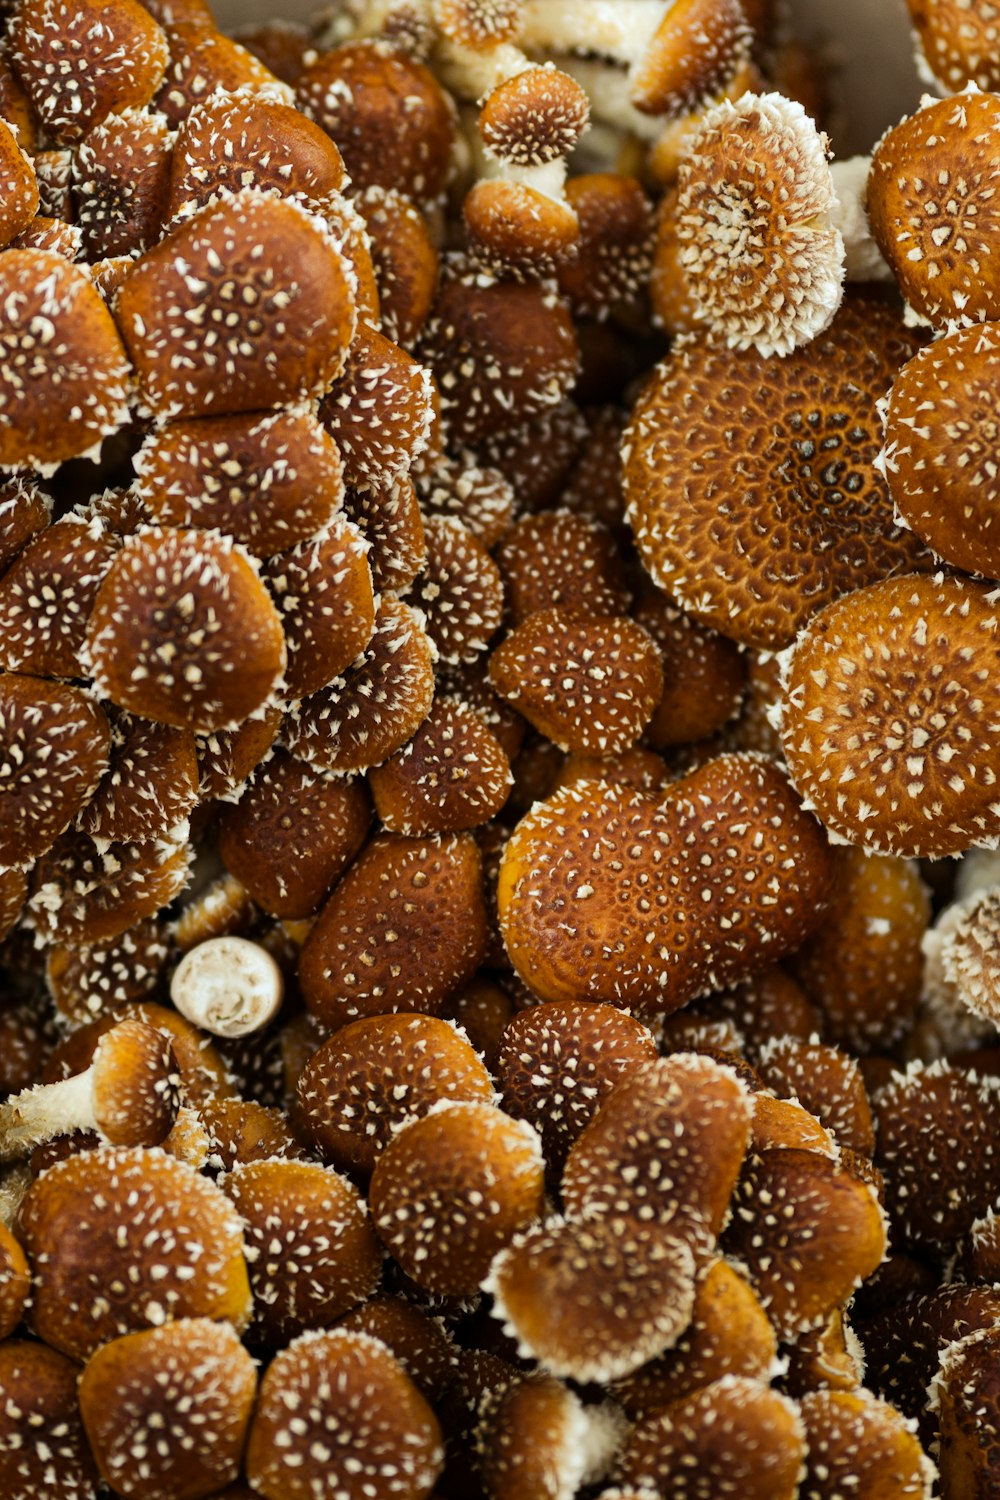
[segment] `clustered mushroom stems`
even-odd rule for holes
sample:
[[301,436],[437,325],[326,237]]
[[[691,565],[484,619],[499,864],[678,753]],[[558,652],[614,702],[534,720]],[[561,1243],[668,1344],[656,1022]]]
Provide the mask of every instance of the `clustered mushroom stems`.
[[18,0],[0,8],[0,1382],[0,1500],[711,1500],[963,1499],[1000,1492],[1000,721],[996,435],[1000,421],[1000,75],[994,7],[907,0],[935,97],[917,98],[864,157],[833,159],[824,60],[791,35],[783,6],[759,0],[345,0],[309,20],[267,19],[226,35],[206,0]]

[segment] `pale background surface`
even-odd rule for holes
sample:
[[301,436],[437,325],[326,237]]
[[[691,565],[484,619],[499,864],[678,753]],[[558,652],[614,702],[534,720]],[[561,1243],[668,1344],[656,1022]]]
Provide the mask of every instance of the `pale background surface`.
[[[839,117],[834,123],[834,143],[838,156],[868,150],[884,129],[917,103],[921,90],[916,75],[903,0],[790,0],[798,28],[806,37],[827,39]],[[278,15],[290,19],[304,18],[317,8],[321,0],[216,0],[213,7],[221,26],[228,28]]]

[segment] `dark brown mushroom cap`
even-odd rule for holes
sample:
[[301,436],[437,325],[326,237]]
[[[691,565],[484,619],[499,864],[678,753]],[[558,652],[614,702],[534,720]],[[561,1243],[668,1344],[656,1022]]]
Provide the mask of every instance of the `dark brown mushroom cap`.
[[221,189],[236,191],[249,184],[259,190],[320,201],[341,190],[347,181],[344,163],[331,137],[287,102],[284,91],[227,92],[219,90],[194,105],[178,130],[173,152],[169,192],[169,216],[173,218],[203,206]]
[[359,42],[323,52],[302,73],[296,89],[297,106],[338,142],[354,189],[360,192],[374,185],[398,189],[422,204],[436,200],[450,171],[453,130],[453,105],[428,68],[398,52],[372,43]]
[[520,70],[502,81],[487,95],[480,109],[478,125],[483,144],[490,155],[518,167],[527,168],[540,166],[568,155],[577,143],[589,120],[589,102],[585,89],[574,79],[550,62]]
[[455,1377],[459,1354],[443,1320],[432,1316],[401,1296],[383,1294],[372,1297],[341,1320],[338,1326],[345,1330],[364,1333],[378,1339],[387,1347],[429,1402],[436,1407]]
[[344,1500],[367,1500],[374,1494],[392,1495],[393,1500],[426,1500],[444,1464],[440,1428],[432,1411],[402,1367],[381,1342],[364,1333],[330,1330],[303,1334],[273,1360],[263,1378],[245,1460],[248,1480],[268,1500],[315,1500],[317,1493],[336,1494]]
[[412,480],[406,475],[388,484],[359,489],[348,489],[345,498],[345,512],[358,527],[370,545],[368,556],[374,588],[380,592],[405,592],[425,564],[427,552],[420,503]]
[[[465,1035],[491,1074],[496,1073],[502,1036],[515,1013],[515,1005],[510,995],[489,975],[479,974],[451,997],[444,1007],[443,1016],[454,1023]],[[507,1113],[517,1113],[509,1108]]]
[[112,711],[108,715],[112,729],[109,767],[88,804],[82,811],[77,826],[94,837],[118,842],[168,837],[185,820],[199,799],[199,781],[195,738],[189,731]]
[[358,1174],[370,1174],[378,1157],[404,1120],[419,1118],[441,1100],[492,1103],[495,1097],[490,1075],[462,1032],[453,1023],[422,1014],[397,1014],[362,1018],[339,1028],[309,1057],[298,1081],[298,1101],[301,1119],[308,1138],[335,1167]]
[[300,205],[250,190],[221,196],[146,252],[122,283],[115,301],[116,318],[132,358],[143,401],[159,417],[203,416],[260,410],[321,396],[341,370],[355,326],[354,276],[324,224]]
[[263,708],[247,718],[236,729],[216,731],[196,736],[198,758],[200,795],[203,803],[216,799],[227,800],[237,799],[246,780],[272,747],[282,723],[283,713],[279,704],[265,704]]
[[5,119],[0,123],[0,197],[2,201],[0,212],[0,244],[5,246],[29,226],[39,209],[38,185],[30,159],[21,148],[14,133]]
[[1000,27],[997,16],[989,7],[968,6],[961,0],[907,0],[907,6],[927,67],[940,86],[939,92],[963,90],[970,82],[985,91],[996,91],[1000,84]]
[[73,153],[71,174],[74,221],[81,238],[87,262],[143,252],[158,239],[166,217],[173,138],[164,116],[131,107],[114,113],[89,130]]
[[419,355],[431,365],[441,387],[443,415],[456,443],[476,444],[538,416],[559,403],[573,384],[578,370],[578,348],[566,303],[538,284],[499,281],[459,263],[447,266],[435,305],[419,342]]
[[675,783],[659,802],[626,788],[594,781],[568,786],[535,808],[518,826],[505,852],[498,893],[500,921],[511,962],[542,998],[602,1000],[650,1013],[670,1012],[690,998],[730,984],[795,948],[819,919],[833,874],[829,849],[818,825],[803,811],[777,768],[751,756],[722,756]]
[[[584,413],[567,395],[537,415],[517,422],[511,427],[478,440],[475,447],[480,460],[498,469],[514,487],[520,510],[534,512],[556,507],[585,455],[589,429]],[[616,437],[614,470],[621,468]]]
[[659,652],[643,628],[625,615],[596,615],[579,608],[554,607],[536,611],[508,634],[490,658],[490,678],[494,688],[540,731],[563,749],[611,755],[631,747],[642,734],[662,694],[663,678]]
[[788,1339],[823,1322],[831,1310],[845,1303],[862,1280],[877,1268],[885,1253],[887,1228],[875,1192],[828,1157],[813,1150],[769,1148],[749,1157],[733,1196],[733,1215],[724,1237],[724,1246],[746,1265],[750,1279],[779,1336]]
[[751,351],[729,351],[701,337],[682,339],[653,376],[636,407],[624,440],[624,481],[630,521],[643,562],[657,584],[685,611],[742,643],[773,649],[787,645],[816,609],[839,595],[916,564],[921,544],[895,523],[886,484],[874,465],[883,437],[875,404],[919,345],[894,308],[857,293],[848,297],[827,333],[778,362]]
[[471,461],[471,453],[459,460],[442,455],[420,475],[420,501],[422,511],[428,516],[440,516],[460,521],[485,548],[492,549],[508,531],[514,518],[515,496],[513,487],[498,469],[480,466]]
[[100,586],[88,623],[86,649],[99,693],[133,714],[203,733],[235,727],[260,707],[280,681],[287,657],[281,621],[259,576],[257,566],[243,548],[221,533],[149,527],[126,539]]
[[376,1160],[369,1191],[369,1208],[380,1239],[406,1274],[426,1291],[442,1296],[475,1297],[495,1255],[543,1212],[544,1168],[539,1138],[529,1123],[513,1120],[489,1103],[448,1100],[436,1103],[426,1115],[403,1126]]
[[244,544],[258,558],[286,550],[318,533],[332,520],[343,499],[343,466],[335,444],[309,410],[298,409],[211,417],[169,423],[150,432],[136,457],[137,493],[158,523],[171,526],[222,529]]
[[569,301],[575,317],[603,322],[611,319],[627,328],[644,326],[648,317],[645,300],[653,256],[655,224],[651,202],[639,181],[623,173],[592,173],[573,175],[566,184],[566,199],[576,217],[578,229],[574,254],[561,261],[557,274],[560,290]]
[[86,692],[69,684],[6,673],[0,676],[0,743],[3,749],[0,806],[0,867],[24,868],[47,850],[88,801],[108,767],[110,728],[105,714]]
[[891,1046],[911,1026],[922,991],[924,961],[920,943],[930,919],[930,897],[915,863],[892,856],[868,856],[856,848],[838,851],[837,870],[826,919],[787,962],[790,971],[822,1014],[822,1031],[827,1040],[862,1054]]
[[954,577],[914,575],[871,585],[827,606],[800,637],[786,662],[782,741],[791,777],[805,801],[836,836],[876,853],[934,857],[961,852],[971,845],[993,846],[1000,837],[1000,804],[996,790],[996,739],[1000,706],[996,691],[997,618],[993,596],[985,586]]
[[486,946],[486,917],[480,856],[472,836],[466,833],[417,840],[384,833],[375,838],[354,862],[323,907],[300,953],[299,980],[308,1009],[324,1023],[335,1027],[357,1017],[403,1010],[437,1012],[450,995],[475,973]]
[[49,677],[79,678],[86,675],[80,653],[85,641],[87,621],[101,583],[121,544],[97,519],[89,522],[72,514],[32,536],[0,580],[0,665],[7,670]]
[[39,215],[34,218],[25,229],[11,241],[10,248],[37,250],[52,252],[71,263],[80,259],[82,250],[82,234],[78,228],[59,219]]
[[885,447],[881,459],[895,506],[902,519],[935,553],[957,568],[994,578],[1000,576],[1000,536],[996,528],[998,490],[993,439],[998,418],[997,381],[1000,370],[1000,330],[979,325],[947,334],[911,359],[895,378],[885,406]]
[[27,543],[49,524],[52,501],[33,480],[12,478],[0,485],[0,572],[5,572]]
[[[282,90],[279,81],[248,49],[218,31],[208,6],[189,1],[167,0],[166,4],[151,0],[150,8],[161,12],[159,17],[168,33],[170,59],[163,82],[154,100],[154,107],[166,116],[172,128],[180,126],[194,107],[218,91],[234,93],[245,87],[255,91],[262,87]],[[287,98],[291,91],[283,91]]]
[[670,1349],[612,1384],[611,1393],[631,1420],[641,1420],[726,1375],[752,1377],[766,1382],[774,1372],[777,1349],[777,1338],[765,1312],[745,1276],[720,1257],[698,1272],[690,1324]]
[[558,1177],[570,1148],[614,1088],[642,1064],[656,1060],[657,1044],[649,1028],[613,1006],[557,1002],[534,1006],[519,1012],[504,1030],[495,1071],[504,1109],[514,1117],[527,1119],[539,1133],[548,1172]]
[[301,698],[319,692],[346,671],[367,648],[376,627],[376,605],[366,539],[356,525],[341,515],[334,516],[322,534],[267,559],[261,572],[282,621],[288,657],[284,680],[288,696]]
[[44,1494],[48,1500],[91,1500],[98,1477],[82,1423],[77,1398],[78,1365],[44,1344],[8,1338],[0,1346],[0,1387],[4,1398],[0,1406],[0,1483],[7,1500],[36,1500]]
[[886,1205],[896,1246],[945,1252],[1000,1198],[1000,1153],[995,1146],[992,1125],[1000,1095],[1000,1078],[979,1078],[975,1072],[940,1063],[914,1063],[903,1073],[897,1073],[873,1098],[879,1127],[876,1162],[885,1177]]
[[313,1162],[272,1159],[237,1165],[219,1184],[242,1217],[247,1242],[250,1284],[254,1300],[254,1317],[245,1335],[249,1342],[279,1349],[305,1330],[327,1327],[373,1293],[381,1275],[382,1252],[358,1190],[331,1169]]
[[399,190],[372,185],[354,199],[355,207],[364,219],[370,242],[370,252],[377,285],[383,333],[403,348],[409,348],[417,339],[429,314],[437,289],[438,253],[426,220],[410,197]]
[[1000,118],[1000,96],[975,91],[940,100],[931,100],[884,135],[873,151],[867,186],[866,207],[871,230],[881,252],[891,268],[907,303],[938,330],[1000,317],[1000,258],[996,252],[997,210],[995,201],[993,140]]
[[137,1500],[194,1500],[237,1478],[257,1387],[256,1366],[232,1327],[199,1318],[182,1318],[173,1323],[128,1334],[105,1344],[91,1355],[79,1379],[79,1400],[85,1428],[102,1477],[120,1493]]
[[625,1423],[611,1405],[585,1407],[569,1386],[540,1370],[484,1395],[475,1439],[483,1485],[491,1500],[517,1500],[528,1494],[535,1500],[557,1500],[588,1486],[588,1482],[605,1473]]
[[796,1405],[760,1381],[729,1374],[639,1423],[628,1436],[616,1464],[619,1482],[649,1487],[676,1500],[698,1500],[705,1495],[739,1494],[747,1500],[792,1500],[799,1492],[798,1485],[806,1448],[804,1427]]
[[524,1357],[536,1358],[549,1372],[583,1382],[612,1380],[625,1376],[674,1344],[689,1324],[694,1300],[694,1260],[688,1243],[643,1220],[610,1215],[592,1220],[552,1220],[529,1228],[496,1257],[483,1288],[493,1295],[493,1311]]
[[690,1231],[697,1241],[706,1231],[716,1237],[728,1218],[730,1201],[750,1138],[753,1109],[752,1096],[734,1072],[706,1056],[689,1052],[639,1064],[617,1083],[571,1148],[560,1185],[566,1215],[580,1219],[613,1214],[655,1221],[682,1238]]
[[253,1163],[279,1158],[297,1160],[307,1155],[300,1141],[291,1133],[286,1113],[276,1106],[267,1106],[250,1099],[215,1097],[199,1102],[197,1113],[204,1135],[204,1144],[207,1155],[204,1165],[230,1173],[238,1164]]
[[345,368],[332,383],[320,407],[320,418],[338,446],[343,459],[346,479],[351,486],[387,485],[405,473],[428,444],[433,413],[431,376],[425,367],[364,320],[359,320],[354,338],[347,350]]
[[937,1409],[940,1425],[939,1469],[942,1494],[986,1494],[995,1487],[1000,1466],[1000,1422],[997,1351],[997,1334],[995,1328],[984,1328],[968,1334],[942,1351],[940,1367],[929,1388],[930,1404]]
[[5,311],[0,343],[3,359],[3,412],[0,421],[0,463],[6,469],[48,469],[94,449],[104,437],[118,430],[126,419],[130,371],[127,357],[111,314],[85,272],[50,250],[8,249],[0,260],[0,293]]
[[363,782],[325,775],[279,749],[256,771],[237,805],[223,808],[218,829],[218,850],[226,868],[240,880],[258,906],[276,917],[296,919],[310,916],[358,854],[371,823],[371,804]]
[[736,716],[743,698],[747,677],[746,655],[735,643],[678,609],[662,591],[650,589],[633,610],[635,620],[645,629],[659,649],[662,657],[664,685],[661,698],[645,733],[646,742],[661,750],[709,738]]
[[561,509],[523,517],[505,535],[494,553],[503,579],[506,608],[512,625],[516,627],[537,610],[558,607],[576,608],[590,615],[624,615],[630,602],[621,553],[610,531],[598,521]]
[[839,1145],[869,1157],[874,1153],[875,1138],[872,1114],[863,1078],[855,1058],[836,1047],[813,1040],[805,1042],[790,1038],[782,1038],[766,1044],[758,1053],[756,1066],[765,1084],[781,1098],[794,1097],[832,1133]]
[[282,739],[290,752],[320,769],[343,774],[364,771],[383,762],[410,738],[429,713],[434,696],[433,647],[423,627],[422,616],[389,593],[381,598],[370,643],[345,672],[323,688],[296,703],[283,724]]
[[441,659],[450,664],[471,663],[485,650],[502,622],[504,594],[500,571],[485,547],[461,521],[448,517],[430,515],[425,518],[423,530],[428,553],[412,597],[425,613],[427,631]]
[[20,1209],[20,1229],[33,1274],[31,1325],[37,1336],[76,1359],[84,1359],[109,1338],[183,1317],[199,1315],[229,1321],[241,1330],[249,1320],[251,1305],[240,1219],[222,1192],[192,1169],[158,1149],[110,1147],[71,1156],[48,1169],[29,1189]]
[[427,718],[402,750],[368,774],[368,782],[381,823],[388,831],[414,835],[461,831],[485,824],[505,805],[512,783],[509,761],[497,738],[472,708],[438,697]]
[[73,143],[112,112],[148,104],[161,83],[168,60],[167,37],[138,0],[29,0],[18,8],[10,26],[11,60],[39,118],[56,143]]
[[799,1492],[803,1500],[835,1500],[849,1486],[872,1500],[925,1500],[931,1494],[936,1472],[910,1425],[895,1408],[863,1391],[815,1390],[802,1397],[800,1407],[808,1445],[806,1474]]
[[10,1338],[21,1321],[29,1295],[31,1282],[30,1269],[22,1247],[7,1225],[0,1224],[0,1340],[6,1341]]

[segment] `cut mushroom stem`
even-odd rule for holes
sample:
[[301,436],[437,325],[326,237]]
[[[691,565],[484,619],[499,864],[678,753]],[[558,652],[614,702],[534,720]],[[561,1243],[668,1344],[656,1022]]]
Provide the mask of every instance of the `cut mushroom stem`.
[[163,1140],[173,1126],[180,1100],[176,1063],[170,1043],[161,1032],[139,1020],[126,1019],[105,1033],[98,1044],[91,1066],[80,1074],[56,1083],[35,1086],[11,1097],[0,1108],[0,1160],[12,1161],[29,1154],[36,1146],[56,1136],[77,1131],[96,1131],[114,1146],[153,1146]]
[[176,1008],[189,1021],[216,1036],[237,1037],[259,1031],[278,1013],[283,997],[283,979],[280,968],[270,954],[258,944],[237,936],[228,935],[203,941],[184,956],[171,980],[171,997]]

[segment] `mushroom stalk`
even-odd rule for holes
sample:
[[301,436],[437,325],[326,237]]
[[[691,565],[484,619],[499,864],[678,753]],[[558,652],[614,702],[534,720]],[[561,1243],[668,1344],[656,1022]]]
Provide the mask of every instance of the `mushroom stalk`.
[[871,162],[870,157],[855,156],[831,163],[830,171],[835,198],[830,215],[831,224],[840,234],[844,244],[846,278],[853,281],[893,281],[893,274],[881,253],[871,231],[865,206],[865,194]]
[[236,1037],[259,1031],[276,1015],[283,997],[283,979],[280,969],[269,953],[258,944],[236,936],[227,935],[201,942],[186,955],[176,970],[171,983],[171,997],[175,1006],[186,1019],[214,1035]]
[[574,50],[599,53],[627,66],[635,64],[641,59],[671,7],[669,0],[597,0],[528,0],[521,37],[526,47],[544,52]]

